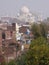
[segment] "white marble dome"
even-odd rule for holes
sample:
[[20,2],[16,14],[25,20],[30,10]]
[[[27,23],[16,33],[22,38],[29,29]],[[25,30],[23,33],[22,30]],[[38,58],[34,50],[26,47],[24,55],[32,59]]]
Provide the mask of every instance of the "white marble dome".
[[28,7],[24,6],[21,8],[21,12],[25,13],[29,13],[29,11]]

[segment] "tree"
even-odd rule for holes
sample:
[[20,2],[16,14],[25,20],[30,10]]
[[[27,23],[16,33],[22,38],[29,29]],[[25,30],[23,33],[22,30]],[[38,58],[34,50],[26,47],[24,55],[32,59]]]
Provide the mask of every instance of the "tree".
[[16,61],[17,65],[26,65],[26,54],[23,54],[19,57],[18,57]]
[[42,23],[41,22],[40,27],[41,35],[46,38],[47,36],[46,37],[47,32],[47,28],[48,30],[47,25],[48,24]]
[[45,23],[41,23],[39,24],[35,23],[31,26],[31,30],[34,35],[35,38],[42,36],[46,38],[47,30],[47,25]]
[[34,39],[30,46],[29,50],[26,55],[27,61],[26,60],[26,65],[49,65],[49,45],[47,43],[45,38],[41,37],[37,38],[35,41]]
[[31,26],[31,30],[34,35],[35,38],[39,37],[40,36],[41,36],[40,28],[39,24],[35,23]]
[[16,60],[12,60],[7,64],[10,65],[17,65],[15,61]]

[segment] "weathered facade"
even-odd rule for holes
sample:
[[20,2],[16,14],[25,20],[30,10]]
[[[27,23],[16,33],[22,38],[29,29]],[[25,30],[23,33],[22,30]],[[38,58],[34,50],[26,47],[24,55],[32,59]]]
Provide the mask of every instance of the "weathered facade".
[[[4,27],[0,27],[0,48],[2,55],[4,55],[6,61],[9,62],[10,59],[15,59],[16,57],[16,38],[15,34],[16,34],[15,28],[15,24],[14,23],[11,25],[6,25],[8,26],[5,25]],[[8,61],[7,59],[8,57]],[[7,28],[4,28],[5,27]]]

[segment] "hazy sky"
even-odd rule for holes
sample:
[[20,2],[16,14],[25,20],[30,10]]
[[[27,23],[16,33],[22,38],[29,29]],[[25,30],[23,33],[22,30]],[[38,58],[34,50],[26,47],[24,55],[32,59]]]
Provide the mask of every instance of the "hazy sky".
[[28,6],[26,7],[30,8],[30,11],[40,14],[42,14],[43,17],[48,17],[49,15],[49,0],[0,0],[0,16],[7,16],[5,15],[12,16],[16,16],[16,13],[20,11],[19,10],[24,6]]

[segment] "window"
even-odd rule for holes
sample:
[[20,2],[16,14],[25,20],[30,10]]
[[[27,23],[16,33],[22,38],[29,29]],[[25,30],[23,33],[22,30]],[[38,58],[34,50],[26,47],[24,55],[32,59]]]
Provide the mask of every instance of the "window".
[[13,33],[11,30],[11,38]]
[[2,39],[6,39],[4,38],[6,37],[4,32],[2,32]]

